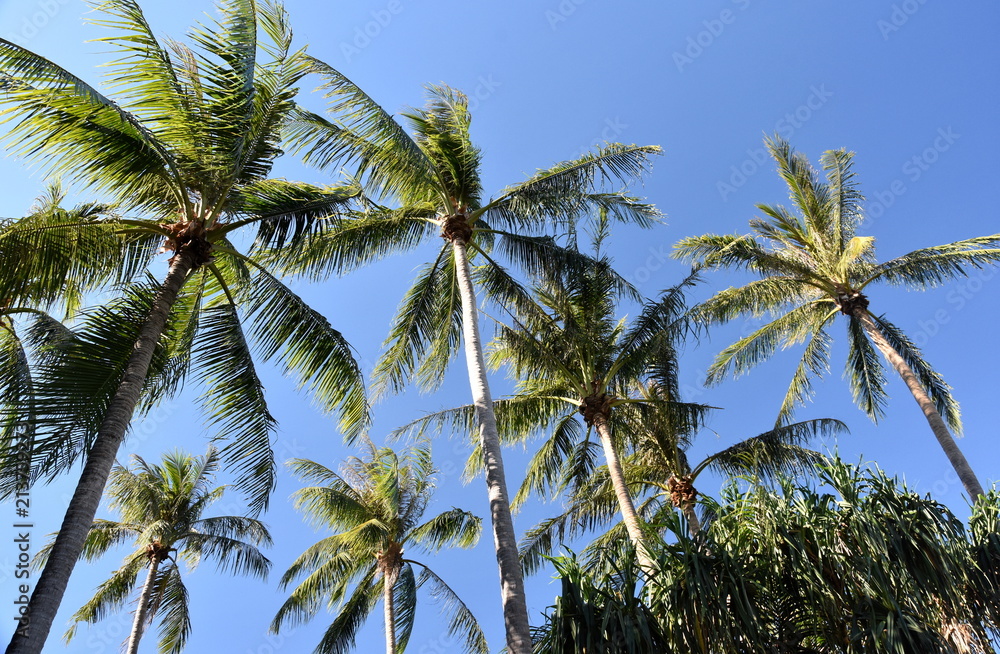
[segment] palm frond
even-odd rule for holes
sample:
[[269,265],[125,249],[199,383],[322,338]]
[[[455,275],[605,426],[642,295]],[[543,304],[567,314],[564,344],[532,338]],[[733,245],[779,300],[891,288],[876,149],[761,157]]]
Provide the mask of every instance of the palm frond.
[[305,151],[306,161],[322,169],[357,161],[360,176],[366,176],[372,186],[386,194],[408,199],[412,189],[432,187],[435,177],[432,162],[398,123],[387,112],[350,80],[332,67],[314,58],[310,58],[311,72],[318,74],[324,80],[320,88],[328,102],[327,110],[338,122],[330,122],[312,114],[301,112],[289,123],[287,139],[297,151]]
[[258,225],[254,247],[264,249],[273,248],[279,250],[289,246],[293,251],[301,247],[300,243],[316,233],[321,233],[338,222],[338,218],[350,212],[361,191],[356,185],[330,186],[318,186],[301,182],[294,182],[281,179],[266,179],[242,186],[231,201],[231,209],[245,217],[227,225],[224,231],[229,232],[247,225]]
[[157,137],[134,116],[77,77],[43,57],[0,38],[0,69],[6,77],[6,91],[0,98],[0,103],[8,106],[0,120],[12,124],[6,135],[15,144],[14,153],[45,165],[53,174],[82,182],[85,186],[110,193],[131,206],[163,211],[168,208],[164,198],[174,199],[175,206],[185,206],[178,189],[179,165]]
[[435,261],[424,268],[404,298],[395,316],[386,344],[387,348],[377,364],[372,376],[375,397],[387,392],[399,393],[414,374],[419,386],[428,390],[439,385],[444,372],[457,350],[461,337],[461,304],[454,272],[455,263],[449,246],[444,246]]
[[593,152],[584,154],[580,158],[559,163],[548,169],[540,170],[527,180],[507,188],[483,208],[482,215],[491,223],[521,232],[525,230],[534,231],[545,225],[554,226],[568,226],[580,218],[600,209],[609,210],[614,218],[633,220],[646,227],[659,217],[659,213],[647,206],[633,205],[631,211],[625,210],[629,200],[621,199],[611,201],[607,195],[593,193],[595,187],[610,183],[623,183],[639,178],[648,170],[651,156],[662,152],[658,146],[642,146],[611,143]]
[[467,511],[453,507],[410,531],[408,535],[409,539],[431,552],[437,552],[446,547],[456,546],[466,548],[472,547],[478,542],[482,529],[481,519]]
[[904,285],[912,289],[921,290],[942,285],[957,278],[967,277],[971,269],[980,270],[1000,262],[1000,233],[994,235],[972,238],[934,247],[919,249],[876,266],[868,279],[864,280],[861,287],[877,280],[896,285]]
[[247,319],[251,325],[251,334],[264,360],[277,359],[283,363],[285,375],[294,376],[325,412],[339,414],[342,431],[350,438],[354,438],[369,423],[369,409],[365,394],[363,376],[350,345],[341,333],[332,327],[329,322],[271,274],[258,267],[249,284],[241,288]]
[[923,357],[921,350],[908,336],[882,316],[872,316],[879,329],[896,352],[900,354],[916,375],[917,379],[951,429],[957,434],[962,433],[961,411],[958,403],[951,394],[951,388]]
[[157,613],[160,619],[159,640],[159,651],[163,654],[181,654],[192,630],[192,626],[189,605],[189,596],[179,569],[176,565],[170,565],[164,573],[162,581],[158,585],[160,591],[157,595]]
[[275,484],[276,470],[270,440],[277,424],[269,412],[265,398],[235,306],[227,303],[203,310],[199,333],[195,343],[196,367],[205,389],[200,401],[208,415],[208,424],[218,430],[213,439],[223,443],[220,450],[227,467],[236,473],[236,484],[249,498],[252,512],[258,513],[265,508]]
[[354,647],[357,633],[381,597],[382,580],[376,579],[377,569],[373,565],[370,572],[361,579],[349,599],[340,607],[337,616],[324,633],[322,639],[315,649],[316,654],[348,654]]
[[448,635],[462,638],[465,650],[479,654],[485,654],[489,651],[485,637],[477,621],[467,606],[447,583],[429,568],[418,563],[422,568],[417,584],[421,586],[426,583],[431,586],[431,593],[442,605],[442,610],[448,617]]
[[831,437],[848,432],[847,425],[836,419],[817,419],[778,426],[769,431],[742,441],[708,457],[694,469],[692,475],[697,475],[704,467],[709,467],[725,475],[733,476],[748,475],[770,480],[782,475],[800,474],[814,469],[816,465],[827,460],[818,452],[802,447],[814,439]]
[[877,351],[866,335],[861,321],[851,315],[848,322],[849,350],[844,375],[849,381],[855,403],[875,422],[883,416],[888,399],[885,389],[886,378],[883,365]]

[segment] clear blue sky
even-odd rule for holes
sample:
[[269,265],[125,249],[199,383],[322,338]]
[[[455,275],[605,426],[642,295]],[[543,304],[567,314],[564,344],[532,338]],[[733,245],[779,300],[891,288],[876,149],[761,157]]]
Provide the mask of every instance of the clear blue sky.
[[[996,107],[1000,98],[1000,5],[988,1],[863,0],[766,3],[761,0],[619,3],[597,0],[483,2],[387,0],[350,2],[287,1],[298,39],[313,54],[340,69],[391,111],[423,103],[423,84],[445,82],[474,97],[474,136],[484,151],[486,189],[496,189],[606,140],[662,145],[664,152],[640,192],[668,215],[668,225],[649,232],[617,230],[612,243],[619,269],[650,295],[678,281],[685,268],[666,258],[674,241],[691,234],[744,231],[757,203],[786,202],[784,186],[762,154],[762,137],[778,131],[814,161],[824,149],[852,149],[868,207],[867,233],[876,237],[882,259],[922,247],[1000,231],[994,200],[1000,144]],[[984,484],[1000,478],[995,410],[1000,376],[994,362],[1000,274],[985,273],[922,295],[899,289],[871,289],[871,309],[906,329],[952,386],[963,407],[967,436],[959,442]],[[195,625],[188,652],[310,652],[331,617],[323,615],[289,635],[268,637],[265,628],[284,597],[275,582],[293,558],[318,538],[286,501],[298,482],[284,474],[265,519],[275,535],[273,579],[267,583],[218,577],[209,563],[189,578]],[[876,428],[852,404],[842,373],[843,338],[835,348],[832,371],[800,418],[838,416],[853,430],[834,445],[848,460],[870,459],[966,515],[960,486],[901,382],[890,380],[890,415]],[[694,447],[696,459],[771,425],[798,353],[785,353],[747,377],[708,389],[699,382],[711,357],[751,324],[732,324],[684,355],[682,375],[689,399],[724,407]],[[348,336],[370,368],[396,305],[424,254],[381,263],[346,279],[299,290]],[[15,40],[96,83],[103,60],[100,30],[81,22],[87,8],[78,0],[4,0],[0,6],[0,36]],[[347,453],[332,422],[321,417],[288,380],[269,369],[264,376],[272,411],[281,423],[278,457],[305,456],[334,467]],[[433,562],[480,617],[494,651],[503,645],[495,562],[489,535],[470,553],[451,553]],[[150,459],[178,445],[199,454],[206,443],[197,415],[196,394],[187,394],[137,425],[121,456],[135,451]],[[431,511],[455,505],[488,515],[482,480],[463,487],[457,477],[466,455],[459,441],[441,440],[434,446],[441,487]],[[376,409],[381,433],[432,410],[465,403],[469,392],[461,364],[437,395],[391,398]],[[44,182],[42,173],[0,157],[0,217],[24,215]],[[46,652],[65,651],[59,638],[69,616],[118,562],[110,559],[77,568]],[[177,37],[211,7],[208,0],[144,1],[149,20],[161,34]],[[68,482],[34,490],[35,543],[58,527],[71,486]],[[126,614],[81,631],[70,652],[116,652],[131,618]],[[451,650],[431,602],[422,605],[409,651],[426,654]],[[0,601],[8,612],[13,598],[12,504],[0,506]],[[546,571],[529,581],[529,610],[535,624],[558,590]],[[359,639],[359,653],[383,648],[379,613]],[[276,173],[318,183],[327,178],[287,159]],[[521,532],[558,507],[534,504],[515,519]],[[739,280],[718,273],[695,293],[700,298]],[[525,454],[511,451],[507,462],[510,485],[518,485]],[[14,621],[2,619],[0,634],[5,643]],[[718,479],[703,483],[702,492],[717,493]],[[320,98],[306,96],[303,102],[319,109]],[[233,494],[227,511],[241,511]],[[496,395],[510,387],[501,377]]]

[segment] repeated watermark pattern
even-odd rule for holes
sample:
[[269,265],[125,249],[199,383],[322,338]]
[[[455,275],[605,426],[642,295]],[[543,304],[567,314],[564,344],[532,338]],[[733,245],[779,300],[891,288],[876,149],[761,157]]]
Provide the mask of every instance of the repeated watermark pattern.
[[[725,8],[716,17],[704,20],[702,24],[703,29],[688,37],[684,47],[680,50],[674,52],[672,58],[677,70],[681,73],[715,43],[724,32],[728,26],[736,22],[739,14],[731,8]],[[744,11],[751,5],[751,0],[732,0],[733,4],[737,6],[740,11]]]
[[381,35],[397,15],[403,11],[404,7],[400,0],[391,0],[381,9],[375,10],[370,13],[371,19],[355,28],[353,36],[350,41],[340,41],[339,48],[347,63],[349,63]]
[[577,11],[578,7],[586,2],[586,0],[561,0],[557,6],[553,9],[546,10],[544,15],[552,31],[556,30],[559,25],[564,22]]
[[942,327],[950,323],[955,313],[962,311],[983,289],[997,274],[995,268],[991,267],[978,270],[966,278],[956,282],[945,296],[946,307],[937,308],[930,318],[918,320],[917,324],[918,330],[910,337],[919,348],[924,346],[942,331]]
[[3,34],[3,38],[16,44],[23,46],[41,32],[64,7],[69,4],[70,0],[38,0],[33,7],[24,13],[14,32],[7,32]]
[[[940,157],[945,152],[949,150],[961,136],[954,132],[952,126],[944,128],[939,128],[931,144],[920,152],[905,161],[901,167],[901,174],[911,183],[918,181]],[[886,210],[894,204],[896,200],[907,192],[908,188],[907,183],[903,179],[897,178],[890,183],[887,188],[877,191],[870,195],[862,226],[867,226],[884,214]]]
[[909,20],[913,15],[917,13],[928,0],[904,0],[903,2],[892,5],[891,12],[887,19],[880,19],[876,22],[876,26],[879,30],[884,40],[887,41],[892,34],[900,30]]
[[[834,96],[833,92],[827,89],[825,83],[811,86],[809,95],[798,107],[788,112],[775,123],[772,132],[788,141]],[[727,201],[730,196],[747,183],[750,178],[757,173],[769,159],[767,152],[763,147],[746,150],[747,156],[740,164],[730,166],[730,174],[727,179],[717,181],[716,186],[723,201]]]
[[625,123],[617,116],[613,118],[605,118],[600,129],[599,135],[586,144],[582,145],[576,149],[577,157],[581,157],[591,152],[595,149],[605,146],[610,142],[620,141],[619,136],[630,126]]

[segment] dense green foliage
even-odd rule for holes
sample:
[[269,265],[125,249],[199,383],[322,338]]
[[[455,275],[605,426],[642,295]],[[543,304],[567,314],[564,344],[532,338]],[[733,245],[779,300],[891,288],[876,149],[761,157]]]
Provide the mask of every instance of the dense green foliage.
[[997,613],[996,531],[1000,497],[995,491],[981,497],[966,528],[946,507],[926,496],[918,495],[874,467],[853,466],[838,460],[817,467],[818,483],[804,484],[783,480],[776,488],[728,486],[707,527],[692,539],[677,519],[667,521],[668,539],[661,545],[658,572],[641,580],[637,567],[581,568],[575,559],[559,559],[555,563],[563,582],[562,591],[539,633],[537,652],[638,652],[760,653],[991,652],[1000,630]]

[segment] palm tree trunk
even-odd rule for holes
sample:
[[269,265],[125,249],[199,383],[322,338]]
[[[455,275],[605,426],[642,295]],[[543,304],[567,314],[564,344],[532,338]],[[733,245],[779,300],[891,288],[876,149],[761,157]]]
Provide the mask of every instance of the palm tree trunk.
[[396,574],[385,574],[383,579],[384,583],[383,592],[386,648],[386,654],[396,654],[397,648],[395,629],[395,609],[394,604],[393,589],[398,573]]
[[612,440],[606,416],[599,413],[594,418],[593,423],[602,443],[611,481],[618,501],[619,507],[626,530],[634,547],[642,569],[648,571],[654,570],[654,564],[644,540],[640,521],[626,483],[621,462]]
[[132,630],[130,634],[127,649],[127,654],[137,654],[139,642],[143,634],[148,612],[150,600],[160,560],[159,556],[154,554],[150,559],[148,574],[142,590],[136,610]]
[[689,533],[692,538],[697,535],[701,528],[701,524],[697,514],[693,503],[688,502],[683,505],[681,509],[683,514],[688,522]]
[[480,427],[480,439],[484,460],[495,546],[501,581],[501,590],[508,651],[512,654],[531,654],[532,647],[522,572],[513,525],[493,404],[485,370],[484,358],[478,323],[478,308],[471,278],[466,246],[459,238],[452,241],[462,306],[463,333],[469,378],[478,423]]
[[903,358],[891,345],[878,328],[868,310],[858,310],[855,314],[868,336],[901,377],[923,412],[935,436],[958,475],[972,501],[975,502],[984,492],[983,488],[968,462],[953,438],[940,414],[920,383],[912,369]]
[[154,350],[164,330],[169,313],[188,274],[193,268],[191,255],[183,248],[175,257],[168,273],[154,301],[150,314],[142,328],[126,367],[122,380],[112,399],[87,459],[78,484],[70,502],[48,559],[42,571],[28,605],[29,626],[24,630],[16,630],[6,650],[6,654],[40,654],[57,612],[73,569],[82,551],[87,534],[93,522],[107,480],[144,385]]

